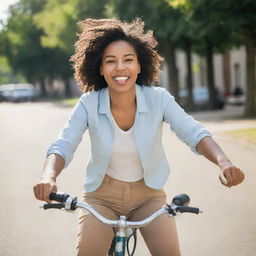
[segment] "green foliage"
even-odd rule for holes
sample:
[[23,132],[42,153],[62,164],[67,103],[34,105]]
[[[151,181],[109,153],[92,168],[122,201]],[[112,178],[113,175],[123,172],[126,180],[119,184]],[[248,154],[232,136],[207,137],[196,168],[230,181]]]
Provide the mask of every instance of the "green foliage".
[[78,30],[77,22],[86,18],[120,17],[121,19],[130,20],[136,17],[142,17],[147,27],[153,30],[159,42],[159,50],[165,55],[167,41],[176,47],[185,48],[188,42],[192,42],[196,51],[201,54],[205,54],[205,39],[212,44],[214,51],[224,52],[232,47],[243,43],[249,30],[251,34],[256,35],[256,14],[256,0],[245,0],[241,1],[233,0],[146,0],[132,0],[128,2],[124,0],[21,0],[10,8],[8,20],[0,32],[0,53],[6,57],[10,66],[14,72],[23,74],[29,80],[39,80],[45,77],[58,77],[69,78],[72,74],[68,57],[73,53],[74,44]]
[[44,35],[41,37],[43,46],[52,48],[56,47],[60,48],[65,51],[68,55],[72,55],[74,48],[74,43],[76,39],[76,34],[78,30],[77,22],[83,19],[91,17],[96,18],[100,18],[105,16],[105,13],[111,13],[110,5],[108,5],[108,0],[51,0],[53,1],[48,1],[41,12],[37,14],[34,18],[36,25],[44,31]]
[[70,54],[73,50],[73,44],[75,40],[76,29],[75,18],[76,20],[75,5],[70,1],[57,0],[53,0],[47,2],[43,10],[36,15],[34,17],[35,24],[45,32],[41,39],[42,46],[52,48],[58,47]]
[[12,71],[10,66],[9,65],[6,57],[0,56],[0,84],[4,84],[13,83],[23,82],[25,81],[23,77],[20,75],[15,75]]
[[255,81],[255,56],[256,34],[256,14],[256,0],[250,0],[241,1],[233,0],[210,0],[168,0],[168,3],[175,8],[180,9],[193,25],[191,28],[193,41],[197,43],[197,52],[205,55],[206,51],[208,52],[207,57],[209,61],[209,53],[215,51],[222,52],[222,53],[237,45],[244,44],[246,47],[247,57],[246,75],[247,79],[246,83],[247,89],[247,95],[245,115],[255,115],[256,112],[254,99],[256,94]]
[[[116,0],[74,0],[75,8],[76,8],[77,16],[77,22],[86,18],[95,18],[114,17],[111,15],[114,15],[113,11],[113,7],[115,4]],[[74,1],[70,0],[71,1],[73,2]]]
[[41,31],[35,28],[30,15],[26,13],[22,14],[18,13],[9,18],[8,24],[3,32],[2,30],[2,37],[4,47],[3,51],[13,69],[14,72],[22,72],[27,79],[33,79],[36,72],[35,68],[37,63],[38,63],[37,59],[39,54],[41,54],[42,50],[39,42]]
[[118,0],[113,1],[114,5],[113,9],[116,16],[124,20],[131,20],[137,17],[142,18],[145,23],[146,27],[152,30],[160,43],[159,46],[160,51],[164,54],[166,41],[168,39],[175,41],[179,36],[179,32],[176,25],[180,22],[181,16],[180,12],[168,4],[166,1],[162,0],[154,1],[156,0],[150,0],[146,1],[142,0],[130,0],[128,6],[125,0]]
[[[11,67],[14,72],[23,74],[27,81],[32,82],[41,81],[46,78],[62,77],[65,78],[72,76],[72,71],[68,61],[69,57],[69,53],[60,47],[54,46],[49,48],[47,45],[43,45],[42,40],[45,34],[44,30],[35,23],[35,16],[37,16],[39,12],[43,8],[42,1],[23,0],[16,5],[12,6],[8,20],[8,22],[4,27],[0,34],[0,40],[1,44],[0,53],[6,56]],[[64,37],[63,42],[68,41]]]

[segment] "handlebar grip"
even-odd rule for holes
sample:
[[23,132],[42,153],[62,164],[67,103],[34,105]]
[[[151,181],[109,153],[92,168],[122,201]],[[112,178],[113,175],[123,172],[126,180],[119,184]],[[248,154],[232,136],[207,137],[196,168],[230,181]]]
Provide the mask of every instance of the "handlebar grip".
[[176,212],[184,213],[185,212],[193,213],[195,214],[199,214],[200,211],[199,208],[192,207],[186,206],[179,206],[176,208]]
[[63,204],[44,204],[43,207],[43,209],[47,210],[48,209],[61,209],[65,207]]
[[62,203],[65,203],[67,199],[69,196],[68,194],[57,192],[58,193],[52,193],[49,195],[49,199],[55,201]]
[[178,206],[182,206],[187,205],[189,204],[190,200],[189,196],[186,194],[181,194],[176,196],[175,196],[172,201],[172,203]]

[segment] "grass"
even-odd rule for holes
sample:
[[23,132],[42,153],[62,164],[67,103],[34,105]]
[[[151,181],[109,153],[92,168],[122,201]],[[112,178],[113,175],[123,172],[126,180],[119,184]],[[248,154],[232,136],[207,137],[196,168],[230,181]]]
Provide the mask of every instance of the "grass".
[[78,99],[77,97],[71,98],[65,98],[51,97],[47,96],[49,97],[42,97],[38,100],[49,102],[52,102],[58,104],[64,105],[70,107],[76,106],[75,105]]
[[237,130],[231,131],[224,133],[232,137],[237,139],[241,139],[248,142],[255,144],[256,144],[256,128],[248,128],[250,129]]
[[69,107],[75,106],[76,102],[77,102],[78,98],[70,98],[66,99],[60,100],[58,102],[67,106],[71,106]]

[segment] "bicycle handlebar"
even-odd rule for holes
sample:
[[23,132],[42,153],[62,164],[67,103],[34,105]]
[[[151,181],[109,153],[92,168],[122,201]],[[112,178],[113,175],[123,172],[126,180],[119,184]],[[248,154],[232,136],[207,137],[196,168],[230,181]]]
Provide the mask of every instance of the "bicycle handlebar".
[[45,209],[60,209],[64,208],[67,210],[72,210],[72,211],[76,210],[77,206],[77,199],[76,197],[72,198],[68,194],[60,192],[56,192],[58,193],[52,193],[49,195],[49,199],[53,201],[59,202],[59,204],[52,203],[48,204],[44,204],[43,207]]
[[145,226],[154,220],[154,219],[163,214],[169,214],[173,216],[177,215],[177,213],[186,213],[184,212],[198,214],[201,212],[198,208],[188,206],[190,199],[188,195],[184,194],[178,195],[174,197],[171,204],[167,204],[151,215],[143,220],[139,221],[126,221],[126,217],[121,216],[119,220],[111,220],[106,218],[96,211],[92,206],[85,202],[78,202],[76,196],[74,199],[67,194],[63,193],[51,193],[49,197],[51,200],[59,202],[59,203],[44,204],[43,209],[63,209],[67,210],[72,211],[76,210],[78,208],[82,208],[87,210],[91,213],[97,218],[104,223],[109,225],[113,227],[118,227],[123,226],[121,227],[137,228]]

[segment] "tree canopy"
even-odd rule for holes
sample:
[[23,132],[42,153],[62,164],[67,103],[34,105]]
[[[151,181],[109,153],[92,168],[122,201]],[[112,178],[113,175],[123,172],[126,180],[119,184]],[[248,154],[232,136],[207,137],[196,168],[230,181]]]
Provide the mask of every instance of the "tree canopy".
[[[255,115],[256,111],[255,104],[256,91],[255,87],[255,68],[256,2],[252,0],[237,1],[233,0],[209,0],[132,0],[128,2],[124,0],[21,0],[16,4],[11,6],[9,10],[9,16],[6,24],[4,24],[0,33],[0,54],[6,58],[9,65],[15,73],[21,74],[28,80],[40,82],[43,89],[43,81],[47,78],[60,78],[66,81],[73,75],[69,59],[73,52],[78,29],[77,21],[87,18],[118,17],[122,19],[130,20],[136,17],[142,17],[147,27],[153,30],[159,42],[159,49],[168,64],[170,89],[178,101],[178,73],[175,58],[175,53],[177,48],[183,49],[186,53],[187,65],[187,86],[191,94],[192,86],[191,53],[196,52],[201,55],[206,56],[208,65],[208,83],[213,100],[215,83],[212,59],[215,52],[224,53],[237,45],[245,45],[247,54],[247,96],[246,115]],[[69,86],[66,82],[67,92],[69,91]]]

